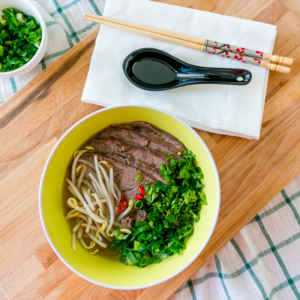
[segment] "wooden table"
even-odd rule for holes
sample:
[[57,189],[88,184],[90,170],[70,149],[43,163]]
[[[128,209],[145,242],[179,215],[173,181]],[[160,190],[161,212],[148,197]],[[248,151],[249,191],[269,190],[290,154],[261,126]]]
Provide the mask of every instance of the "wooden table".
[[99,107],[81,102],[80,100],[97,32],[93,33],[67,53],[1,106],[0,115],[0,221],[0,299],[144,299],[167,299],[182,285],[282,189],[287,184],[300,172],[300,88],[300,61],[300,21],[277,0],[263,1],[259,0],[210,0],[165,0],[165,2],[268,23],[277,25],[278,34],[274,52],[281,55],[293,57],[295,61],[290,75],[270,73],[261,137],[259,141],[238,138],[197,131],[207,144],[215,159],[220,175],[222,191],[222,203],[218,223],[209,244],[193,264],[176,277],[160,285],[145,290],[125,291],[111,290],[94,285],[82,279],[73,273],[59,260],[50,247],[42,230],[38,210],[38,188],[43,167],[51,150],[63,133],[73,124]]
[[281,0],[282,3],[290,10],[300,19],[300,0]]

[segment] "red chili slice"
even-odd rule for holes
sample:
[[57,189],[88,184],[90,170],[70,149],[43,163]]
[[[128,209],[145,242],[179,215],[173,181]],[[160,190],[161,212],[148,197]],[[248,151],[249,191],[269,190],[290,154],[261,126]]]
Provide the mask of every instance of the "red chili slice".
[[141,195],[145,196],[145,190],[140,186],[138,186],[139,191]]
[[128,202],[125,198],[124,200],[120,201],[118,205],[118,212],[122,212],[123,211],[127,208],[128,204]]
[[143,199],[143,196],[139,194],[137,194],[136,193],[135,198],[141,200],[139,199]]

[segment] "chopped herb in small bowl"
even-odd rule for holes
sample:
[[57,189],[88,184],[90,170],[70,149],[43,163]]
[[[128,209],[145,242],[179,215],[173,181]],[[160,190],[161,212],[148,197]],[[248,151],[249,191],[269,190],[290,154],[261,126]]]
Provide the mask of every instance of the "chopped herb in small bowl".
[[37,52],[41,42],[42,34],[41,28],[34,17],[25,14],[17,11],[13,8],[9,8],[2,11],[3,14],[0,20],[0,71],[3,72],[13,71],[23,66],[32,59],[32,58]]
[[[4,3],[0,3],[0,76],[12,76],[24,74],[34,68],[42,59],[46,51],[48,39],[46,25],[41,15],[34,5],[26,1],[9,1],[5,0]],[[7,5],[11,5],[13,7],[7,7]]]

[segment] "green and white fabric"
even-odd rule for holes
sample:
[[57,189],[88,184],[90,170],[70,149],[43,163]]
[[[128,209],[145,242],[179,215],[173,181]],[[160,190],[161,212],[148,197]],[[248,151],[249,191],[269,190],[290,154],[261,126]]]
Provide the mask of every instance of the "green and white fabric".
[[300,178],[300,174],[284,189],[238,233],[212,258],[199,270],[195,273],[189,281],[181,287],[171,300],[201,299],[206,300],[228,299],[257,300],[263,299],[274,300],[300,300]]
[[[185,284],[170,299],[175,300],[192,300],[199,299],[203,300],[228,299],[256,300],[265,299],[287,300],[300,299],[300,174],[283,190],[253,219],[237,234]],[[82,19],[85,12],[98,14],[103,11],[105,0],[34,0],[33,2],[43,14],[49,30],[49,43],[46,55],[40,64],[30,73],[20,77],[0,79],[0,102],[5,101],[47,67],[98,26]]]

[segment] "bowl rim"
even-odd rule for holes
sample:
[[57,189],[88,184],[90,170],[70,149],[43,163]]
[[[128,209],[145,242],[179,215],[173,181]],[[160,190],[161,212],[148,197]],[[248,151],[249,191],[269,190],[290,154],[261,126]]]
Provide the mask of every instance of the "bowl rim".
[[[38,50],[32,58],[23,66],[22,67],[12,71],[6,72],[0,72],[0,77],[12,77],[16,76],[23,75],[29,72],[34,68],[34,64],[38,65],[39,62],[35,63],[38,58],[41,52],[47,52],[45,51],[47,50],[42,47],[45,43],[48,43],[48,36],[46,23],[42,15],[39,11],[30,0],[22,0],[24,3],[29,5],[31,9],[35,11],[38,16],[39,16],[40,20],[37,20],[40,25],[42,29],[42,38],[40,46]],[[28,67],[28,71],[24,70]],[[2,9],[0,12],[2,15]],[[45,53],[42,55],[44,56]]]
[[[163,110],[151,107],[152,106],[136,105],[124,105],[120,106],[116,106],[100,109],[86,116],[77,122],[73,125],[63,134],[54,147],[51,152],[47,159],[42,175],[39,188],[39,213],[43,229],[47,239],[49,243],[53,250],[63,263],[76,274],[82,278],[92,283],[106,288],[122,290],[130,290],[141,289],[151,287],[157,285],[166,281],[174,277],[183,271],[194,262],[201,253],[206,246],[210,239],[215,228],[218,218],[220,209],[221,197],[220,181],[218,171],[214,160],[210,151],[205,143],[202,139],[193,128],[177,117]],[[61,143],[70,132],[86,120],[102,112],[110,110],[122,108],[123,107],[134,107],[151,109],[168,115],[181,123],[189,129],[198,139],[202,144],[208,154],[211,161],[216,178],[217,182],[217,209],[214,220],[213,224],[207,237],[205,241],[191,260],[185,265],[176,272],[169,276],[161,280],[148,284],[138,286],[134,286],[126,287],[107,284],[94,280],[90,278],[78,271],[66,261],[64,259],[57,250],[51,240],[48,234],[45,223],[42,210],[42,194],[44,183],[45,178],[50,162],[54,154]]]

